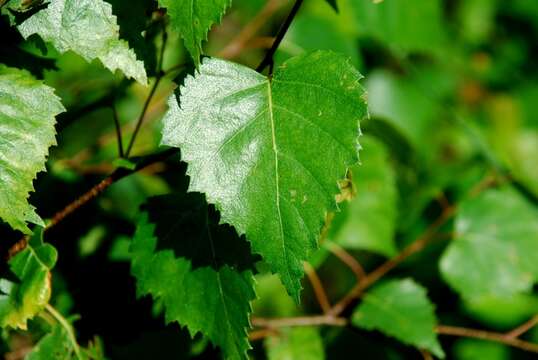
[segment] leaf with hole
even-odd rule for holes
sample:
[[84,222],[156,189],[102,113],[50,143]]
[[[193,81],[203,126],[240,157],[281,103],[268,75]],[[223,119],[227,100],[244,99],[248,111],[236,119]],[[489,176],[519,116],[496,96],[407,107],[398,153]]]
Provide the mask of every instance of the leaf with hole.
[[268,78],[246,67],[217,59],[205,59],[196,77],[188,77],[180,91],[180,105],[175,95],[168,100],[170,108],[164,119],[162,144],[181,148],[183,160],[187,162],[190,179],[190,190],[205,193],[209,202],[215,204],[222,214],[222,221],[231,224],[252,243],[254,252],[261,254],[273,271],[279,274],[290,295],[298,302],[303,272],[303,263],[317,246],[317,240],[327,212],[337,210],[335,196],[339,191],[337,182],[345,177],[348,166],[357,162],[359,122],[367,113],[364,91],[359,82],[361,76],[346,58],[330,52],[319,51],[290,59],[277,69],[273,77]]

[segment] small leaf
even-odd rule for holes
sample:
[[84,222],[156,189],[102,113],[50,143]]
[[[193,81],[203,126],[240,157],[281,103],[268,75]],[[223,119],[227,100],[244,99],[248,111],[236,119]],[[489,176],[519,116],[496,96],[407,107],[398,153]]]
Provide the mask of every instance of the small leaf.
[[148,211],[141,216],[132,245],[132,273],[137,279],[138,295],[150,294],[165,305],[166,322],[176,321],[187,327],[192,337],[199,331],[222,349],[226,358],[246,359],[246,352],[249,348],[247,329],[249,325],[250,303],[255,297],[253,275],[251,271],[252,259],[248,245],[243,238],[239,238],[231,226],[218,224],[218,217],[213,209],[207,206],[201,194],[192,193],[184,196],[164,196],[151,199],[148,204]]
[[344,201],[340,206],[343,210],[335,214],[330,226],[327,238],[347,248],[369,250],[389,257],[395,255],[397,251],[394,239],[397,214],[396,208],[397,194],[395,174],[388,161],[388,154],[382,143],[370,137],[363,137],[361,142],[365,149],[361,154],[361,165],[353,165],[350,170],[355,197],[350,202]]
[[58,97],[54,95],[53,89],[34,79],[28,72],[6,67],[0,64],[0,217],[15,229],[27,234],[32,233],[25,223],[29,222],[44,225],[34,208],[27,201],[29,194],[33,190],[33,181],[37,173],[44,170],[49,147],[56,144],[55,133],[55,116],[64,111],[63,107]]
[[446,281],[463,296],[470,299],[490,295],[502,297],[508,297],[520,292],[529,292],[538,279],[538,253],[535,248],[538,243],[538,210],[512,189],[505,188],[500,190],[487,190],[476,197],[462,202],[455,223],[457,237],[446,250],[440,262],[441,272]]
[[27,247],[12,258],[9,262],[9,267],[12,273],[20,280],[16,282],[6,279],[0,279],[0,327],[7,327],[26,329],[27,320],[32,318],[43,309],[50,299],[51,291],[50,271],[56,262],[57,256],[56,249],[50,245],[42,243],[42,229],[37,229]]
[[126,76],[135,79],[146,86],[147,78],[143,63],[137,60],[134,51],[130,49],[127,42],[119,39],[119,28],[113,15],[111,5],[102,0],[50,0],[48,7],[40,11],[22,23],[18,28],[22,35],[27,38],[33,34],[37,34],[44,40],[50,42],[61,54],[71,49],[88,61],[98,58],[112,73],[119,68]]
[[444,358],[444,353],[436,337],[435,331],[436,319],[433,306],[426,294],[426,290],[411,279],[389,281],[377,286],[365,295],[363,301],[354,312],[352,318],[353,325],[369,330],[378,330],[407,344],[415,346],[420,349],[430,350],[437,357]]
[[27,360],[67,360],[72,359],[72,355],[74,350],[68,333],[61,325],[55,325],[52,329],[52,331],[46,335],[33,347],[31,352],[24,358]]
[[321,337],[317,328],[313,327],[299,327],[297,328],[283,329],[275,336],[268,337],[265,342],[265,346],[267,350],[268,360],[325,360],[325,354]]
[[205,59],[196,76],[187,78],[181,90],[181,109],[175,96],[171,96],[169,102],[170,109],[164,119],[163,144],[180,148],[191,179],[189,190],[205,193],[209,202],[215,204],[222,214],[222,221],[231,224],[252,243],[254,251],[262,255],[273,271],[279,274],[290,295],[298,302],[304,261],[317,246],[317,240],[327,211],[336,211],[335,195],[339,192],[337,181],[344,178],[348,167],[357,162],[359,122],[367,113],[363,87],[359,84],[361,76],[345,58],[330,52],[321,51],[290,59],[280,67],[270,79],[246,67],[217,59]]
[[196,65],[200,65],[200,57],[203,52],[202,47],[202,41],[206,41],[208,33],[213,24],[220,22],[221,18],[226,10],[231,4],[231,0],[214,0],[210,1],[202,0],[159,0],[160,6],[165,7],[170,17],[172,26],[181,33],[184,40],[185,46],[191,55]]

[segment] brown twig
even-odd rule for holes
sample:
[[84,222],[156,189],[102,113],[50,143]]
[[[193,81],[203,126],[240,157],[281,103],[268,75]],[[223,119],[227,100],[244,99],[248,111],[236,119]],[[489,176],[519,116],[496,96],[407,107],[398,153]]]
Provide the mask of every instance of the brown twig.
[[325,290],[320,279],[315,270],[308,262],[304,262],[304,269],[307,276],[308,277],[314,291],[317,300],[323,312],[323,313],[327,313],[331,308],[330,302],[329,301]]
[[532,343],[515,338],[509,337],[505,334],[475,329],[442,325],[436,327],[436,332],[441,335],[455,336],[479,339],[496,342],[531,352],[538,353],[538,344]]
[[433,360],[433,358],[429,351],[424,350],[420,350],[420,352],[424,360]]
[[531,329],[538,324],[538,315],[535,315],[530,319],[526,322],[517,327],[505,334],[506,338],[513,338],[511,339],[517,338]]
[[[174,148],[156,154],[152,154],[142,158],[138,161],[134,169],[130,170],[131,169],[120,168],[115,171],[74,201],[69,204],[64,208],[55,214],[47,225],[44,230],[45,232],[49,230],[96,197],[114,183],[151,165],[165,160],[179,152],[179,150]],[[30,237],[26,236],[9,248],[7,259],[11,258],[26,247]]]
[[437,231],[441,226],[455,214],[455,207],[447,207],[441,214],[426,230],[423,234],[418,237],[413,243],[404,249],[401,253],[387,261],[370,273],[355,285],[338,303],[334,305],[329,313],[330,315],[337,316],[341,314],[350,304],[362,294],[364,290],[371,286],[386,274],[412,255],[422,250],[434,238]]
[[282,318],[273,318],[269,319],[265,318],[258,318],[254,317],[252,320],[252,326],[259,327],[270,329],[276,329],[284,327],[317,326],[315,325],[343,326],[347,325],[348,321],[346,318],[326,315],[317,315],[313,316],[296,317]]
[[145,102],[142,110],[136,124],[135,129],[132,135],[129,143],[125,152],[125,157],[128,158],[130,154],[133,147],[142,124],[144,120],[149,106],[164,75],[162,65],[163,67],[164,54],[168,37],[164,23],[163,22],[162,37],[162,41],[160,54],[157,67],[157,73],[155,81]]
[[248,336],[250,342],[251,341],[255,341],[260,340],[267,337],[272,336],[278,335],[278,333],[277,329],[270,328],[266,328],[266,329],[251,331]]
[[358,282],[362,281],[366,276],[366,272],[360,263],[350,254],[343,248],[336,243],[327,241],[325,244],[328,250],[341,260],[345,264],[350,268],[357,278]]
[[295,17],[303,4],[304,0],[296,0],[288,16],[280,28],[273,44],[262,60],[259,65],[256,69],[256,71],[260,72],[264,70],[269,65],[271,70],[274,55],[281,43]]

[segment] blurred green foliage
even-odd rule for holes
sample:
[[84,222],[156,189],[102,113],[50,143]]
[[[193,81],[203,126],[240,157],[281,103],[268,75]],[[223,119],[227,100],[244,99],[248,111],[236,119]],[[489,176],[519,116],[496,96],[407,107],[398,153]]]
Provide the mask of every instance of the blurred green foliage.
[[[422,298],[435,304],[434,312],[438,323],[506,332],[538,313],[536,282],[538,178],[538,0],[338,0],[338,14],[326,0],[306,0],[275,56],[277,66],[293,56],[320,48],[346,54],[365,77],[370,116],[362,125],[361,165],[352,167],[349,185],[354,199],[345,198],[322,236],[321,248],[311,260],[333,304],[355,285],[356,277],[329,249],[333,242],[353,255],[367,271],[375,268],[419,237],[448,205],[457,207],[456,219],[445,224],[433,244],[410,258],[386,276],[396,285],[401,278],[411,278]],[[29,201],[46,220],[119,167],[115,117],[121,126],[123,144],[128,144],[145,102],[161,69],[165,72],[146,111],[143,126],[131,153],[136,157],[157,151],[167,98],[194,67],[181,37],[154,0],[108,0],[119,25],[119,35],[143,62],[151,86],[145,86],[106,69],[96,60],[88,62],[74,52],[60,53],[35,35],[25,40],[10,24],[17,23],[26,12],[27,1],[0,1],[0,64],[27,70],[54,90],[68,111],[57,117],[57,146],[51,149],[46,172],[38,175]],[[189,332],[175,323],[165,324],[163,304],[148,297],[137,299],[136,283],[130,272],[131,244],[141,206],[152,196],[186,191],[185,165],[176,156],[115,183],[98,198],[46,234],[45,239],[57,248],[59,258],[52,272],[52,304],[74,326],[85,357],[114,359],[215,358],[221,353],[200,334],[191,339]],[[397,341],[397,325],[385,334],[363,328],[381,328],[395,320],[390,318],[382,323],[354,328],[326,327],[285,330],[262,341],[252,341],[251,358],[288,359],[421,359],[420,352]],[[232,54],[233,60],[255,68],[293,3],[285,0],[234,0],[219,26],[214,26],[204,47],[209,56]],[[267,275],[268,265],[259,261],[253,316],[267,318],[321,313],[308,277],[304,279],[300,306],[293,303],[275,275]],[[66,344],[64,330],[50,325],[51,319],[44,316],[29,321],[27,330],[3,329],[0,350],[7,355],[33,352],[27,359],[37,359],[48,346],[73,348],[72,342]],[[533,359],[528,353],[496,343],[440,336],[439,341],[448,359]],[[3,222],[0,226],[1,257],[22,235]],[[5,300],[5,286],[20,268],[1,265],[0,302]],[[259,29],[237,43],[237,35],[254,20],[259,22]],[[538,342],[538,329],[523,335],[524,340]],[[395,299],[396,309],[405,305],[405,296]],[[158,68],[160,52],[163,48],[162,69]]]

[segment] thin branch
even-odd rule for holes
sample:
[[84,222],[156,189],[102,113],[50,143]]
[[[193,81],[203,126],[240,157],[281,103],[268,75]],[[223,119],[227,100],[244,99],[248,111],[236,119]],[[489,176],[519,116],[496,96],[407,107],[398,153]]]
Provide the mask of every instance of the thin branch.
[[339,315],[362,294],[364,290],[365,290],[412,255],[420,251],[430,243],[435,237],[437,230],[455,214],[455,207],[447,207],[442,213],[426,230],[423,234],[418,237],[414,242],[407,247],[399,254],[381,265],[370,273],[355,285],[338,303],[334,305],[329,314],[335,316]]
[[433,360],[433,358],[429,351],[425,350],[420,350],[420,352],[424,360]]
[[366,272],[360,263],[350,254],[343,248],[337,244],[333,242],[327,241],[325,244],[328,250],[341,260],[345,264],[352,270],[356,277],[359,282],[363,280],[366,276]]
[[285,21],[281,27],[271,47],[260,64],[256,69],[256,71],[260,72],[264,70],[268,66],[272,64],[274,55],[279,46],[288,30],[293,20],[297,14],[301,6],[302,6],[303,0],[296,0],[294,5]]
[[228,45],[219,52],[219,57],[230,59],[237,57],[249,42],[260,29],[271,17],[277,10],[281,8],[284,2],[281,0],[269,0],[262,9],[241,31]]
[[346,318],[330,316],[326,315],[314,316],[295,317],[283,318],[275,318],[271,319],[261,318],[252,317],[252,325],[256,327],[260,327],[270,329],[276,329],[284,327],[290,327],[313,326],[321,325],[336,326],[342,327],[347,325],[348,321]]
[[163,24],[162,43],[161,50],[157,67],[157,75],[155,81],[145,102],[143,108],[139,117],[136,124],[135,129],[132,136],[126,151],[125,156],[127,159],[130,154],[142,124],[145,118],[146,113],[154,95],[163,77],[162,64],[163,66],[164,53],[168,36]]
[[49,304],[44,307],[66,331],[71,342],[77,359],[82,360],[84,359],[80,351],[80,348],[77,341],[72,327],[64,317]]
[[538,344],[532,343],[515,338],[509,337],[505,334],[474,329],[442,325],[436,327],[436,332],[441,335],[455,336],[479,339],[496,342],[524,350],[530,352],[538,353]]
[[255,341],[260,340],[267,337],[272,336],[278,335],[278,331],[276,329],[268,328],[266,329],[257,330],[251,331],[248,335],[249,342],[250,341]]
[[317,300],[323,312],[323,313],[327,313],[331,308],[330,302],[329,301],[325,290],[322,283],[315,270],[308,262],[304,262],[304,268],[307,275],[314,291]]
[[[114,183],[151,165],[163,161],[172,156],[179,153],[179,149],[173,148],[161,152],[143,157],[138,160],[134,169],[119,168],[110,175],[104,179],[81,196],[69,204],[60,211],[55,214],[45,228],[44,232],[48,231],[77,210],[95,198]],[[7,258],[10,259],[25,248],[29,240],[29,236],[25,236],[16,243],[9,249]]]
[[517,327],[505,334],[506,338],[517,338],[531,329],[538,324],[538,315],[535,315],[530,319],[526,322]]
[[118,153],[120,158],[125,158],[124,153],[122,139],[122,135],[121,128],[117,111],[116,107],[114,103],[112,103],[111,107],[112,113],[113,111],[113,116],[117,138],[118,148]]

